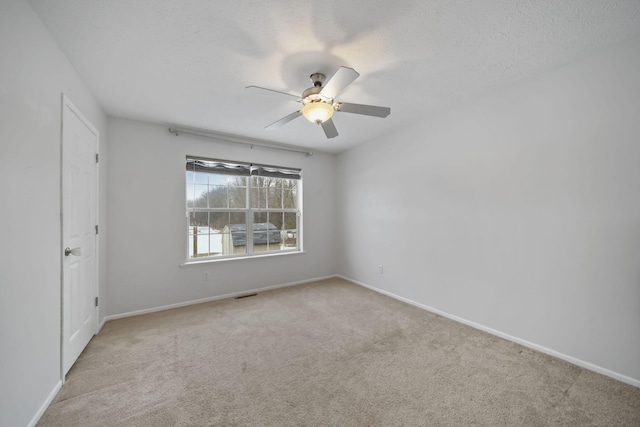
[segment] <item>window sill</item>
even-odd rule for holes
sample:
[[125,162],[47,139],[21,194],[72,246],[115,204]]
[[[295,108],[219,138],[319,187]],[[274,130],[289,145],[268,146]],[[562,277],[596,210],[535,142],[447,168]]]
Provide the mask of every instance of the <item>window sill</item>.
[[241,261],[245,261],[249,260],[266,258],[288,256],[305,254],[307,252],[301,251],[290,251],[292,252],[272,253],[268,254],[247,256],[237,257],[232,257],[217,259],[211,259],[199,260],[187,261],[179,265],[180,268],[188,267],[207,264],[224,262]]

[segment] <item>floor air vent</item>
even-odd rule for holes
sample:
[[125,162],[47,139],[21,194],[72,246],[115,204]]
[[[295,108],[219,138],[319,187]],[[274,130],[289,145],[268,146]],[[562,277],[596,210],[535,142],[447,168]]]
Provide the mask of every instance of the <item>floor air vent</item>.
[[235,299],[241,299],[250,297],[255,296],[258,294],[256,293],[253,293],[244,295],[236,296]]

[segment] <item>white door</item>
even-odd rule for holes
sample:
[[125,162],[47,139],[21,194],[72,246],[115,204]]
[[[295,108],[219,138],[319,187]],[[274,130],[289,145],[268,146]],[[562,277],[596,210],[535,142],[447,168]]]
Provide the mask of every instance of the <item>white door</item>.
[[62,373],[64,377],[97,330],[97,317],[96,298],[98,294],[97,280],[97,167],[98,133],[69,100],[63,96],[62,110],[62,277]]

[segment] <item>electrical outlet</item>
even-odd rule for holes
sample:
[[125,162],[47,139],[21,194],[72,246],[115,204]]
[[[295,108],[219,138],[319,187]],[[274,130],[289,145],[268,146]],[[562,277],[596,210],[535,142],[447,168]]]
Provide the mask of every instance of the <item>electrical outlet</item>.
[[204,281],[208,281],[209,279],[209,272],[203,272],[202,275],[202,280]]
[[383,265],[379,265],[378,268],[379,274],[383,274]]

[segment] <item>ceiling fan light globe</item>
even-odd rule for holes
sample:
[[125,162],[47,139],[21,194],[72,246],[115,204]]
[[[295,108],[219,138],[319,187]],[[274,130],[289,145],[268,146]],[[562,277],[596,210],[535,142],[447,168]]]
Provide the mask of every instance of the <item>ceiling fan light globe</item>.
[[305,118],[311,122],[319,124],[324,123],[332,117],[334,110],[333,106],[331,104],[324,102],[311,102],[304,105],[301,111]]

